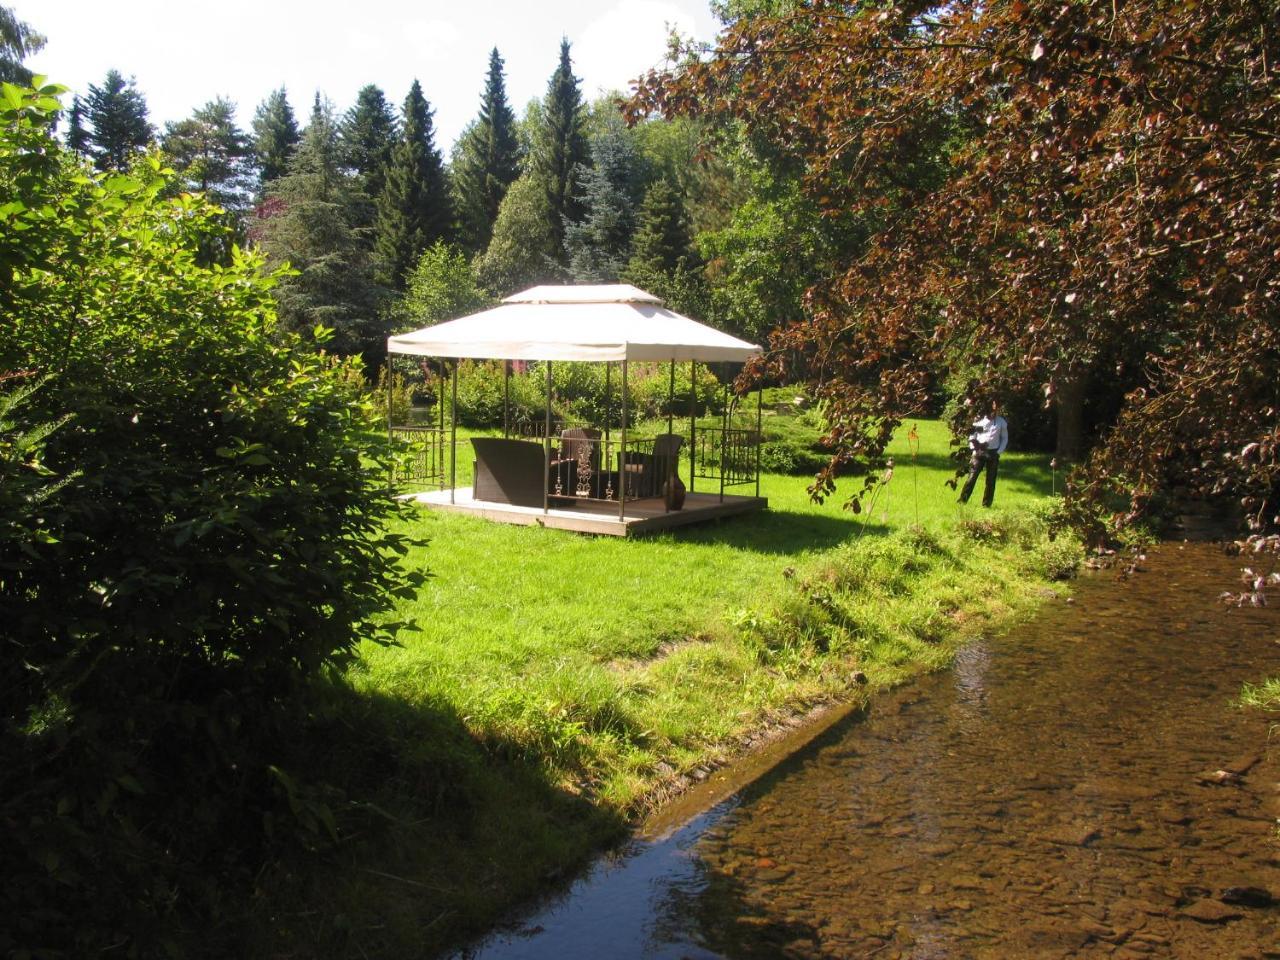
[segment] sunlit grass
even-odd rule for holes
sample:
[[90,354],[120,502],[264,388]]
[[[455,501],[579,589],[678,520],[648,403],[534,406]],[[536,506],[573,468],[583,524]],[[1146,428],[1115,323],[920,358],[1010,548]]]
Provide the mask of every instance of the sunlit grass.
[[[507,749],[544,763],[567,786],[587,790],[624,810],[641,801],[658,762],[680,768],[776,712],[841,694],[848,670],[822,667],[821,660],[864,664],[878,681],[892,682],[921,667],[945,662],[949,648],[937,644],[956,628],[952,614],[964,602],[989,605],[995,617],[1019,605],[1004,587],[1028,576],[1014,568],[975,592],[973,563],[996,564],[1002,550],[976,547],[925,556],[890,536],[916,524],[935,541],[964,518],[1008,516],[1043,499],[1048,486],[1045,456],[1010,454],[1003,459],[996,508],[960,507],[944,481],[953,475],[944,424],[922,420],[917,457],[904,439],[894,443],[894,476],[858,516],[842,506],[861,477],[842,479],[837,495],[818,505],[809,498],[806,478],[765,475],[761,491],[771,505],[767,512],[643,538],[592,537],[544,528],[501,525],[472,517],[421,510],[404,523],[404,533],[429,541],[409,561],[433,575],[426,587],[396,611],[396,617],[418,623],[391,648],[366,647],[350,675],[358,688],[411,703],[451,705],[477,736],[501,740]],[[863,626],[845,648],[787,662],[757,656],[742,623],[777,615],[778,606],[811,603],[795,589],[821,567],[856,570],[892,542],[893,560],[878,562],[874,591],[851,594],[849,617]],[[459,484],[470,482],[469,456],[459,456]],[[929,582],[928,598],[918,595],[923,581]]]
[[1238,699],[1239,706],[1280,712],[1280,677],[1274,677],[1257,684],[1245,683]]
[[[1077,562],[1074,544],[1047,541],[1043,513],[1051,483],[1046,456],[1012,453],[1003,458],[995,508],[957,506],[945,426],[923,420],[916,457],[905,438],[893,444],[894,478],[857,516],[842,507],[863,478],[845,477],[827,503],[813,503],[804,477],[767,475],[761,480],[768,511],[637,539],[592,536],[411,509],[400,532],[428,541],[409,555],[408,565],[432,574],[425,587],[398,605],[393,618],[417,622],[392,647],[364,646],[338,687],[328,734],[314,745],[313,773],[365,799],[348,812],[347,836],[328,864],[263,880],[281,892],[263,902],[261,956],[427,956],[496,920],[515,901],[530,896],[614,837],[682,774],[735,756],[748,736],[818,702],[856,700],[877,688],[947,664],[961,643],[1029,612],[1055,577]],[[461,437],[458,485],[470,483],[469,444]]]

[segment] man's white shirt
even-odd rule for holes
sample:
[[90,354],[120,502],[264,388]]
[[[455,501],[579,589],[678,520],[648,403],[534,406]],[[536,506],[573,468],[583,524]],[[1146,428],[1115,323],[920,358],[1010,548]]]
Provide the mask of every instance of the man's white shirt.
[[986,448],[1000,454],[1004,452],[1008,443],[1008,428],[1007,421],[1001,416],[984,417],[974,422],[974,436],[977,441]]

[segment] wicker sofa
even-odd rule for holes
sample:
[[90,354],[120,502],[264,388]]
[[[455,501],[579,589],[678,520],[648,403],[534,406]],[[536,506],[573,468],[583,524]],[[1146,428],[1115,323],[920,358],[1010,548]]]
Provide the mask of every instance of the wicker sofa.
[[543,507],[547,468],[543,443],[517,439],[476,437],[471,439],[474,454],[473,499],[537,507]]

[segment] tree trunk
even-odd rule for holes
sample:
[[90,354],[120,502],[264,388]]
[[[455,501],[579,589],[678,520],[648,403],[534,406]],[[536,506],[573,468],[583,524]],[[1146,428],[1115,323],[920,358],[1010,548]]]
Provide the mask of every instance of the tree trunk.
[[1086,385],[1086,377],[1082,374],[1077,374],[1059,385],[1055,401],[1057,418],[1056,455],[1060,462],[1078,462],[1083,455],[1084,447],[1083,409]]

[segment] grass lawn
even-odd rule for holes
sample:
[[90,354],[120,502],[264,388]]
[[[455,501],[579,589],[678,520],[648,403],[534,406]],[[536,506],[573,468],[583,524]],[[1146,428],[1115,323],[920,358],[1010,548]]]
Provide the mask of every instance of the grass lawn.
[[[732,757],[745,735],[822,700],[849,700],[917,671],[944,665],[967,638],[1027,613],[1038,601],[1050,576],[1075,565],[1075,545],[1049,542],[1034,508],[1044,506],[1051,488],[1047,456],[1010,453],[1003,457],[995,508],[956,505],[945,425],[920,421],[920,455],[913,461],[904,436],[894,447],[895,477],[861,517],[842,509],[843,494],[821,506],[810,501],[804,477],[766,475],[761,485],[770,510],[640,539],[594,537],[414,509],[402,532],[428,540],[409,560],[433,578],[396,616],[418,622],[394,647],[366,646],[348,672],[350,697],[326,762],[337,781],[370,783],[391,827],[344,849],[324,883],[303,896],[329,904],[369,956],[430,952],[493,920],[501,909],[539,889],[620,831],[682,772]],[[384,747],[380,763],[351,760],[344,739],[353,726]],[[343,942],[331,922],[316,920],[314,930],[291,924],[276,929],[303,940]],[[864,688],[852,679],[858,671],[871,680]]]

